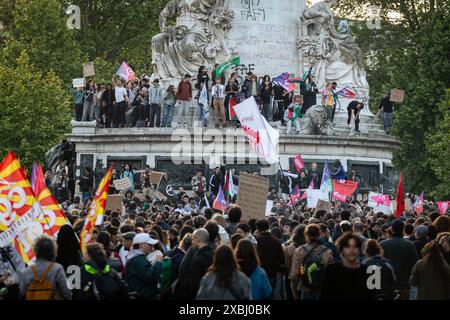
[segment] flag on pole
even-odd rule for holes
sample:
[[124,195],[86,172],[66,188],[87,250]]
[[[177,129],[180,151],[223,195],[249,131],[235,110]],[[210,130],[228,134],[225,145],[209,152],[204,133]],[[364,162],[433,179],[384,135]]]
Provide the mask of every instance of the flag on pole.
[[340,90],[336,93],[336,94],[343,97],[352,99],[357,97],[357,93],[356,92],[349,88],[344,88]]
[[356,190],[358,186],[358,182],[356,182],[349,180],[340,181],[336,180],[332,180],[333,197],[339,201],[341,202],[345,202],[347,198],[351,196]]
[[417,215],[418,215],[422,214],[423,210],[424,198],[424,192],[422,192],[416,199],[415,203],[414,203],[413,207]]
[[235,112],[241,124],[241,127],[245,136],[247,137],[252,148],[257,154],[269,164],[273,164],[279,162],[279,156],[277,148],[279,139],[279,132],[273,128],[261,114],[258,106],[254,97],[252,96],[235,106]]
[[205,204],[207,208],[210,208],[210,205],[206,195],[206,191],[204,194],[204,196]]
[[224,213],[225,213],[227,205],[223,191],[221,185],[219,185],[219,190],[217,195],[213,203],[213,208],[221,211]]
[[232,57],[228,60],[218,66],[215,71],[216,75],[216,78],[218,78],[228,69],[233,66],[237,66],[240,65],[240,56],[234,56],[236,57]]
[[314,186],[314,181],[312,178],[311,181],[309,185],[307,190],[305,190],[305,191],[302,196],[301,196],[299,200],[301,201],[302,200],[307,199],[307,191],[313,189],[314,189],[315,185]]
[[101,181],[97,189],[94,199],[91,204],[89,208],[88,213],[81,231],[81,235],[80,244],[83,255],[86,251],[86,245],[92,240],[92,236],[94,229],[95,225],[101,225],[103,221],[103,215],[105,208],[106,202],[108,195],[108,190],[112,174],[112,165]]
[[30,182],[33,189],[34,190],[35,190],[36,180],[37,175],[38,171],[38,166],[36,161],[34,161],[33,164],[31,175]]
[[68,223],[68,220],[57,201],[49,190],[46,185],[44,176],[42,168],[40,163],[37,168],[37,172],[35,180],[35,185],[33,190],[38,201],[42,209],[43,214],[41,219],[39,221],[44,229],[44,233],[52,237],[56,237],[59,231],[62,226]]
[[325,164],[323,171],[322,179],[320,189],[323,192],[327,192],[329,193],[333,192],[332,182],[328,164],[328,161],[326,161]]
[[277,85],[278,85],[282,87],[287,91],[289,92],[293,91],[297,89],[297,85],[293,82],[289,82],[289,73],[285,72],[280,75],[274,78],[273,77],[273,82]]
[[232,198],[237,193],[235,193],[233,177],[231,171],[232,170],[227,170],[226,173],[224,188],[224,194],[227,198],[228,196]]
[[294,164],[298,173],[301,173],[301,170],[305,168],[304,162],[300,154],[298,155],[294,158]]
[[18,253],[27,265],[35,256],[32,247],[34,241],[43,234],[43,229],[41,225],[37,220],[41,217],[42,211],[32,189],[31,185],[26,178],[19,162],[13,152],[10,152],[0,164],[0,232],[0,247],[4,247],[12,243]]
[[448,210],[450,206],[450,201],[438,201],[437,204],[438,210],[441,215],[445,215]]
[[236,120],[237,120],[237,116],[234,108],[237,104],[237,101],[232,97],[230,97],[228,107],[229,117],[231,121]]
[[126,62],[122,62],[122,63],[118,70],[116,74],[120,76],[120,78],[126,81],[135,80],[135,74],[133,70],[131,68]]
[[397,205],[395,214],[397,219],[398,219],[405,210],[405,198],[403,186],[403,177],[401,173],[397,189],[396,200]]

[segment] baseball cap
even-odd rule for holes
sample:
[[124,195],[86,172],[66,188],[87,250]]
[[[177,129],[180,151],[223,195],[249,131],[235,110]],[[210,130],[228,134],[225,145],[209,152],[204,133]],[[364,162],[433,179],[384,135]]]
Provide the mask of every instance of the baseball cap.
[[140,233],[136,235],[133,240],[133,245],[136,244],[141,244],[146,243],[152,245],[154,245],[158,243],[158,240],[156,240],[150,237],[150,235],[146,233]]
[[125,232],[127,233],[122,234],[122,237],[126,240],[133,240],[136,235],[136,233],[131,231],[129,232]]

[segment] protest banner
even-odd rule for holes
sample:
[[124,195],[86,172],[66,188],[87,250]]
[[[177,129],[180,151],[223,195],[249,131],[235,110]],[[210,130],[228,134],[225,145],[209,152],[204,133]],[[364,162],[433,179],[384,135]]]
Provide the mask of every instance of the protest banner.
[[267,204],[267,196],[269,188],[269,179],[264,177],[259,176],[250,174],[245,174],[241,173],[239,179],[239,192],[237,198],[237,204],[241,207],[242,211],[242,220],[247,221],[253,218],[257,219],[265,217],[266,208]]
[[90,63],[83,64],[83,74],[85,78],[88,77],[94,76],[95,74],[94,66],[93,62],[88,62]]
[[307,191],[307,207],[310,208],[316,208],[317,203],[319,199],[321,199],[325,201],[327,201],[329,200],[329,196],[328,192],[318,189],[312,189]]
[[330,202],[320,199],[318,199],[315,209],[315,212],[322,211],[322,210],[328,213],[331,212],[332,204]]
[[397,89],[395,88],[391,90],[390,97],[390,101],[393,102],[399,103],[403,103],[405,95],[405,91],[403,90]]
[[73,80],[72,84],[74,88],[80,88],[85,86],[85,79],[83,78],[77,78],[73,79]]
[[358,182],[354,182],[349,180],[342,181],[336,180],[332,180],[332,183],[333,191],[341,196],[350,197],[356,190],[358,186]]
[[106,202],[105,209],[105,210],[109,210],[113,211],[117,210],[118,211],[122,211],[122,207],[124,196],[123,194],[115,194],[113,195],[108,195]]
[[125,177],[125,178],[113,180],[113,182],[115,189],[121,191],[129,189],[132,187],[131,182],[129,178],[130,177]]
[[381,204],[374,207],[373,208],[373,212],[376,213],[381,212],[385,214],[390,214],[391,206],[389,205]]
[[370,191],[369,190],[368,199],[368,207],[374,208],[373,207],[377,206],[377,202],[375,201],[374,197],[378,197],[382,195],[382,194]]
[[450,206],[450,201],[440,201],[436,202],[438,209],[438,210],[441,215],[445,215],[445,214],[448,210]]
[[277,150],[279,139],[279,132],[273,128],[261,114],[259,110],[259,106],[253,96],[235,106],[234,109],[239,120],[244,134],[248,139],[252,150],[257,153],[261,160],[265,161],[269,164],[273,164],[279,162],[279,155]]
[[271,210],[273,207],[273,202],[275,201],[271,200],[267,200],[266,203],[266,207],[265,216],[270,216],[271,214]]

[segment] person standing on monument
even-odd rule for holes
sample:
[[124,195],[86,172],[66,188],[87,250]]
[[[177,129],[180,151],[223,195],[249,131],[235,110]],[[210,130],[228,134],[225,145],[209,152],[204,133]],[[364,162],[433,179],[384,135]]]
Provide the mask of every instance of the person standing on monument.
[[234,120],[230,118],[230,102],[232,97],[235,101],[238,98],[236,97],[239,92],[239,87],[234,77],[231,77],[228,83],[225,87],[225,91],[224,92],[226,96],[225,95],[225,100],[224,104],[227,108],[226,117],[226,121],[228,122]]
[[224,126],[226,126],[226,120],[224,104],[225,92],[225,88],[223,84],[221,84],[221,78],[216,78],[215,80],[215,84],[212,89],[211,93],[213,100],[214,113],[214,117],[215,127],[217,128],[219,125],[219,120],[220,118]]
[[[198,121],[201,122],[204,128],[207,128],[208,124],[209,114],[209,103],[207,95],[207,87],[205,82],[202,78],[200,85],[200,88],[195,98],[197,100],[198,112],[197,111],[198,117]],[[202,97],[202,93],[205,92],[203,98]]]
[[328,82],[325,89],[322,92],[322,106],[326,108],[328,122],[331,124],[333,120],[332,117],[333,116],[334,98],[333,86],[331,82]]
[[273,111],[271,101],[272,103],[272,85],[270,76],[266,75],[265,75],[262,82],[260,90],[260,96],[262,104],[262,113],[264,117],[265,117],[267,121],[272,122],[273,120]]
[[392,102],[390,100],[390,93],[387,93],[381,101],[380,104],[378,113],[381,117],[383,121],[384,127],[386,134],[390,134],[392,130],[393,108]]
[[302,114],[304,115],[311,106],[313,106],[317,104],[317,95],[319,92],[315,83],[311,74],[308,78],[308,82],[306,83],[305,90],[304,99],[304,103],[302,107]]
[[159,84],[159,80],[155,79],[152,84],[152,85],[149,90],[149,100],[150,106],[149,123],[149,127],[160,127],[161,117],[161,106],[163,99],[163,94],[164,96],[163,90]]
[[111,83],[109,83],[104,91],[102,95],[101,102],[102,100],[102,111],[105,115],[105,127],[107,128],[111,128],[114,119],[115,97],[115,93]]
[[114,91],[115,97],[114,120],[114,127],[117,128],[124,127],[125,125],[125,114],[129,100],[127,92],[127,89],[124,87],[123,82],[121,79],[119,79],[116,86]]
[[286,134],[290,134],[290,132],[293,122],[295,125],[297,134],[302,133],[299,120],[302,116],[301,111],[301,106],[303,102],[303,97],[299,95],[295,95],[293,101],[286,110],[284,114],[284,120],[287,124],[287,129]]
[[284,109],[285,103],[284,99],[287,92],[282,86],[281,86],[277,84],[273,86],[273,98],[274,102],[273,115],[273,121],[279,121],[284,122],[283,115],[284,117],[285,107]]
[[174,107],[176,100],[176,95],[175,88],[173,85],[169,85],[169,86],[163,98],[163,114],[162,127],[171,127],[174,108]]
[[192,77],[188,74],[186,74],[183,80],[179,83],[176,95],[177,100],[179,109],[178,118],[178,124],[180,127],[185,123],[187,124],[187,117],[189,112],[189,108],[192,98],[192,87],[190,82]]

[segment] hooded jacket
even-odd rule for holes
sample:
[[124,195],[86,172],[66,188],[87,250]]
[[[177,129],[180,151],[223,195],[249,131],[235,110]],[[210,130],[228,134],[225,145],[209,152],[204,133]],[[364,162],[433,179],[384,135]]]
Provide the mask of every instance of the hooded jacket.
[[158,282],[161,272],[161,263],[157,262],[153,265],[148,261],[145,254],[140,250],[134,249],[127,258],[125,280],[129,287],[130,293],[135,293],[137,299],[144,300],[155,299],[158,293]]

